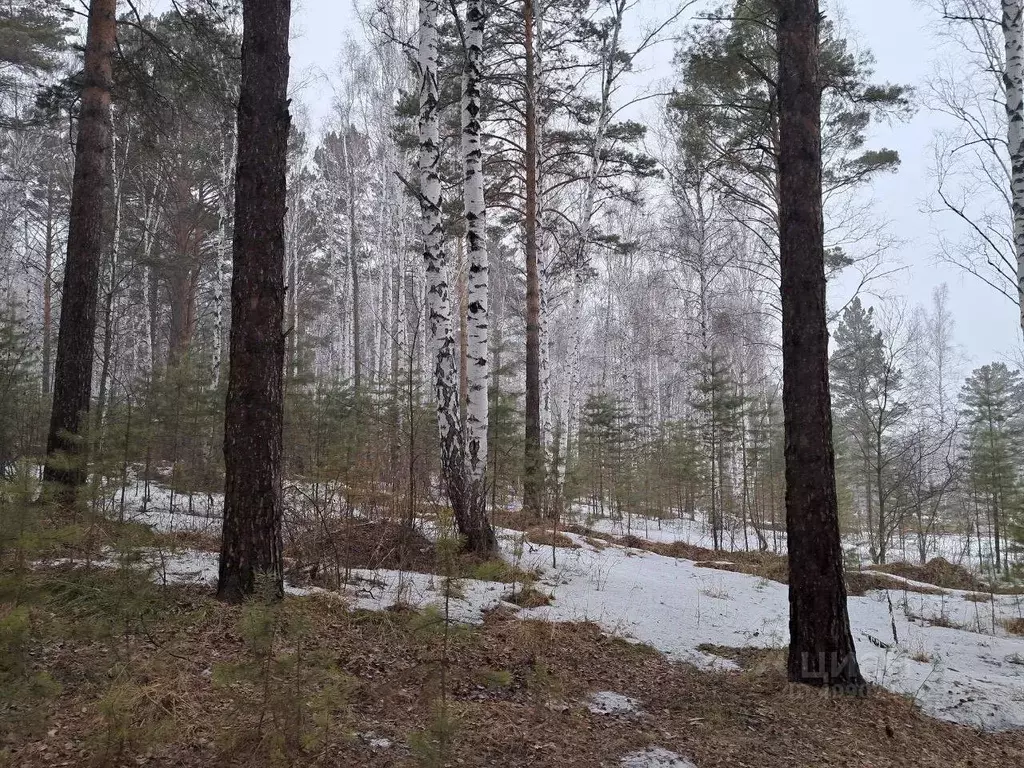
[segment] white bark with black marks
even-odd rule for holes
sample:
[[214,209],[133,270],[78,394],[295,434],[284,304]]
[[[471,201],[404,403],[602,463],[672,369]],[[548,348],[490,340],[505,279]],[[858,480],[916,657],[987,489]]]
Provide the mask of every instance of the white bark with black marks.
[[1010,163],[1010,184],[1013,225],[1013,239],[1017,270],[1017,292],[1022,330],[1024,330],[1024,8],[1020,0],[1002,0],[1002,28],[1005,46],[1004,84],[1005,88],[1005,107],[1007,119],[1007,140]]
[[481,87],[483,62],[484,16],[484,0],[467,0],[465,32],[465,70],[463,76],[462,115],[462,144],[465,176],[464,185],[464,205],[467,229],[468,284],[467,313],[467,343],[466,465],[471,493],[483,500],[487,455],[489,367],[488,360],[488,292],[489,272],[486,225],[485,185],[481,136]]

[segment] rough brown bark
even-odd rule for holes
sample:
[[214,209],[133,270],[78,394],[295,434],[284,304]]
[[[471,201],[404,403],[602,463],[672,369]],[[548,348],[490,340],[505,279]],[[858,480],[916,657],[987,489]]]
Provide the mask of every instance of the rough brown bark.
[[62,485],[65,501],[70,501],[76,488],[85,483],[87,449],[80,431],[86,425],[91,396],[93,353],[100,265],[106,231],[105,189],[109,182],[111,151],[110,114],[112,79],[112,58],[116,40],[116,0],[91,0],[89,12],[82,92],[75,157],[64,282],[54,374],[53,401],[47,445],[47,462],[43,479]]
[[283,592],[281,523],[282,509],[282,460],[285,276],[284,224],[285,220],[287,144],[290,122],[288,99],[290,0],[244,0],[240,99],[238,113],[236,185],[229,370],[224,447],[226,480],[224,516],[217,595],[222,601],[237,602],[254,591],[261,576],[278,595]]
[[540,275],[538,265],[537,215],[537,164],[538,156],[537,133],[536,84],[534,53],[534,0],[524,0],[523,7],[525,35],[525,239],[527,292],[526,297],[526,353],[524,491],[523,507],[526,512],[537,517],[542,516],[545,465],[541,425],[540,356]]
[[821,94],[818,65],[819,0],[779,0],[778,32],[780,123],[780,237],[783,352],[783,395],[785,423],[786,496],[789,561],[790,639],[788,673],[791,681],[863,693],[864,689],[849,623],[838,518],[828,372],[828,333],[826,323],[826,283],[824,265],[820,120]]

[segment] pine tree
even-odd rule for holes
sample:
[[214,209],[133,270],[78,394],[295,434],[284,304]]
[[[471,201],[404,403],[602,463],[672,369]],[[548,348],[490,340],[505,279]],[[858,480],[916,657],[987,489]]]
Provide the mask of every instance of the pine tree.
[[905,473],[896,468],[905,451],[894,439],[909,413],[909,407],[902,400],[903,376],[881,331],[875,327],[872,308],[865,309],[856,297],[844,311],[836,331],[830,367],[833,385],[834,403],[839,425],[849,438],[862,476],[871,556],[877,562],[885,563],[890,538],[900,520],[890,505],[891,497],[899,491],[897,479]]
[[975,370],[967,379],[963,387],[962,402],[966,421],[971,475],[975,488],[988,502],[988,515],[994,549],[994,563],[997,570],[1010,566],[1005,558],[1009,527],[1017,510],[1016,500],[1020,488],[1022,437],[1024,430],[1024,382],[1019,371],[1009,369],[1004,363],[994,363]]
[[220,599],[236,603],[255,591],[259,578],[266,578],[278,594],[283,593],[282,532],[282,458],[284,347],[285,258],[286,172],[290,121],[288,99],[290,0],[243,0],[242,74],[238,112],[238,152],[236,177],[229,377],[225,421],[225,503],[217,593]]
[[32,91],[41,85],[44,78],[58,70],[62,53],[67,49],[71,31],[67,25],[72,12],[59,0],[9,0],[0,10],[0,128],[21,129],[27,127],[27,121],[13,109],[20,102],[31,102]]
[[817,0],[780,0],[778,18],[780,238],[783,352],[783,401],[786,426],[786,494],[789,567],[790,643],[787,668],[790,681],[861,692],[867,687],[859,669],[848,617],[839,527],[830,408],[821,154],[821,81],[819,35],[820,14]]
[[91,0],[89,11],[81,110],[79,117],[60,323],[58,335],[53,401],[47,445],[48,460],[43,479],[61,484],[64,503],[70,503],[77,488],[86,481],[86,450],[83,433],[91,400],[93,351],[101,258],[105,245],[107,219],[105,197],[109,182],[111,144],[110,123],[113,54],[116,41],[116,0]]

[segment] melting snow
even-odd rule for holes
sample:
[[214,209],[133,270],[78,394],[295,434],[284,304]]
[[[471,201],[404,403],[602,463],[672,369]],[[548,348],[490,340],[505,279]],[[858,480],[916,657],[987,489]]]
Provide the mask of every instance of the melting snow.
[[587,700],[588,709],[591,713],[599,715],[627,716],[638,714],[640,710],[640,704],[636,700],[611,691],[600,691],[590,695]]
[[675,753],[660,747],[656,747],[632,753],[623,757],[620,764],[623,768],[697,768],[694,764]]
[[[551,568],[549,547],[530,548],[518,559],[514,556],[521,532],[498,531],[506,558],[526,569],[539,566],[544,572],[541,589],[554,595],[551,605],[520,611],[519,616],[559,621],[594,621],[610,632],[651,645],[673,658],[711,669],[735,670],[735,663],[698,650],[699,645],[782,647],[788,642],[788,597],[786,585],[740,573],[699,567],[692,562],[619,546],[592,547],[584,537],[567,534],[581,547],[558,550],[558,566]],[[1008,635],[1001,622],[1024,615],[1024,597],[1003,595],[982,603],[968,601],[963,592],[948,590],[937,596],[892,589],[849,598],[849,610],[861,669],[869,681],[914,698],[927,714],[943,719],[993,730],[1024,727],[1024,638]],[[353,569],[354,583],[345,587],[346,598],[359,608],[380,609],[399,603],[444,605],[444,579],[433,575],[394,571]],[[167,491],[151,484],[151,499],[144,512],[134,507],[132,515],[161,529],[208,526],[219,514],[219,499],[212,496],[198,514],[185,515],[172,504]],[[217,554],[191,551],[170,555],[153,551],[146,553],[157,580],[213,582],[217,572]],[[463,579],[449,604],[451,618],[461,622],[479,623],[482,612],[501,604],[507,584]],[[299,595],[325,592],[319,589],[288,587],[288,593]],[[696,524],[672,520],[674,541],[678,532]]]

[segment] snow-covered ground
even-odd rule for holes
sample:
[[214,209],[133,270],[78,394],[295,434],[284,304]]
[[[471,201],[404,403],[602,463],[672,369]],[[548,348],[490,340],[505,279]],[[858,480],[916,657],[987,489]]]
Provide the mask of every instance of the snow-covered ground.
[[[498,533],[505,556],[527,570],[536,567],[544,573],[536,588],[552,596],[551,605],[520,611],[519,616],[558,621],[595,621],[607,631],[646,643],[674,658],[708,668],[735,669],[733,662],[698,650],[700,645],[783,647],[788,641],[788,598],[786,585],[745,574],[697,566],[693,562],[614,545],[595,549],[584,537],[568,534],[580,548],[558,550],[557,567],[552,567],[550,547],[522,546],[522,533],[503,529]],[[936,717],[991,730],[1024,727],[1024,638],[1008,635],[1001,622],[1024,616],[1024,596],[996,596],[993,602],[974,602],[955,589],[933,596],[893,588],[849,599],[849,609],[861,670],[870,681],[914,698],[924,711]],[[420,606],[443,603],[444,580],[434,575],[394,571],[354,569],[343,599],[360,608],[381,609],[401,602]],[[171,506],[167,491],[152,485],[147,509],[127,504],[134,518],[163,530],[217,531],[220,499],[214,498],[208,507]],[[169,582],[213,582],[217,571],[217,555],[189,550],[175,554],[148,552],[156,579]],[[463,579],[448,604],[453,621],[479,622],[483,612],[500,604],[511,588],[509,584]],[[682,540],[704,545],[698,526],[675,520],[645,529],[633,527],[634,535],[660,541]],[[289,587],[290,594],[304,595],[325,590]],[[624,532],[605,524],[608,533]],[[131,497],[141,501],[137,488]]]
[[220,535],[223,508],[223,494],[194,493],[190,494],[172,491],[159,483],[133,479],[123,488],[113,492],[108,502],[108,507],[115,518],[123,513],[125,522],[137,522],[149,525],[161,533],[179,533],[183,532]]
[[[707,521],[702,514],[696,514],[694,520],[683,518],[658,519],[637,515],[624,516],[620,519],[588,516],[583,509],[577,509],[576,516],[577,521],[599,532],[620,536],[633,535],[652,542],[663,543],[680,542],[711,549],[714,543]],[[952,563],[977,571],[979,563],[978,540],[957,534],[943,533],[927,536],[925,550],[927,560],[940,556]],[[742,525],[721,532],[719,546],[726,551],[754,550],[758,549],[758,537],[753,528],[748,526],[745,536]],[[917,536],[911,532],[902,537],[895,536],[888,549],[888,560],[918,563],[920,559]],[[868,543],[860,537],[846,535],[843,540],[843,550],[866,566],[871,563]],[[786,552],[786,531],[766,528],[761,530],[770,551],[781,554]],[[984,540],[981,547],[986,560],[991,561],[990,542]]]

